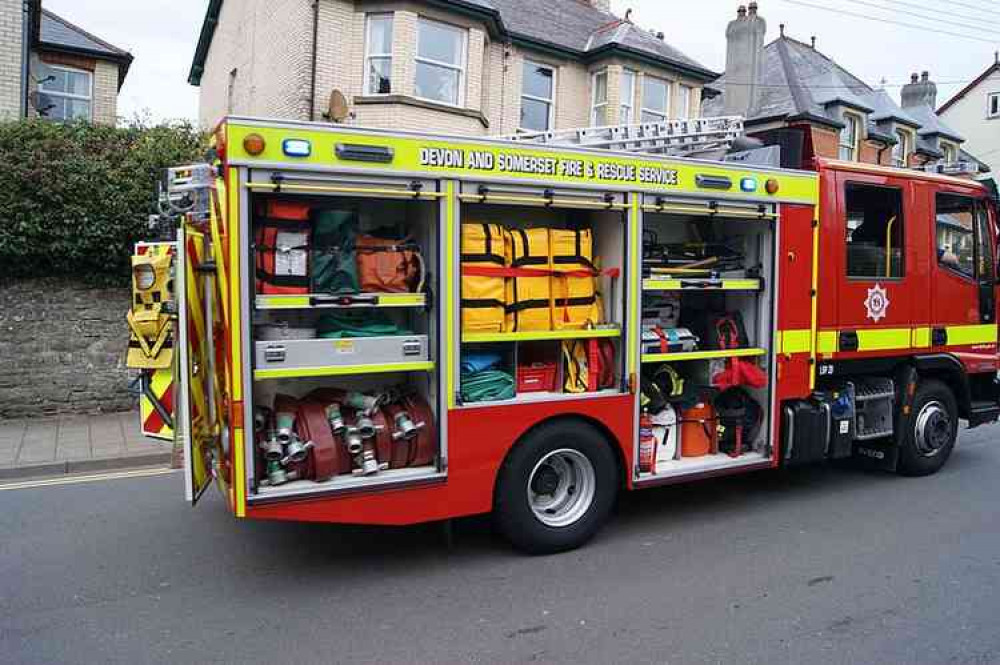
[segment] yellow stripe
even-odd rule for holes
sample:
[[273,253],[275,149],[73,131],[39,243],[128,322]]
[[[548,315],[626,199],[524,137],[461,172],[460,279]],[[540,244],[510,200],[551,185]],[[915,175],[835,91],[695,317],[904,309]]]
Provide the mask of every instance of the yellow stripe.
[[378,365],[362,365],[328,366],[312,368],[280,369],[262,369],[253,371],[255,380],[353,375],[373,374],[397,372],[430,371],[434,369],[434,362],[426,362],[401,363]]
[[[814,208],[814,216],[812,240],[813,245],[812,250],[811,307],[810,332],[810,340],[817,340],[819,288],[819,253],[820,231],[820,208],[817,204]],[[816,357],[818,344],[814,343],[810,345],[810,377],[809,381],[810,389],[815,388],[816,378]],[[817,197],[818,195],[818,180],[817,182]]]
[[857,330],[858,340],[858,351],[895,350],[910,348],[911,328],[884,328],[878,329]]
[[532,331],[501,333],[463,333],[462,342],[469,343],[504,342],[546,340],[605,338],[619,337],[622,333],[619,329],[602,329],[574,330]]
[[[237,402],[243,399],[242,372],[242,323],[240,296],[244,278],[241,273],[240,266],[241,255],[239,242],[242,233],[249,233],[249,219],[243,220],[243,212],[240,208],[240,188],[233,185],[228,193],[229,201],[226,229],[228,236],[228,254],[230,259],[229,290],[228,297],[230,306],[226,321],[229,328],[231,344],[230,353],[231,372],[229,389],[232,401]],[[231,433],[233,456],[233,481],[235,514],[240,517],[244,516],[246,511],[246,464],[242,428],[233,427]],[[235,178],[239,178],[239,171],[231,168],[230,172]]]
[[782,353],[801,353],[811,351],[810,339],[812,338],[810,330],[806,329],[804,330],[792,330],[780,331],[777,335],[778,345],[777,352]]
[[454,346],[452,342],[455,331],[455,311],[457,298],[455,291],[455,269],[454,260],[455,254],[456,204],[454,182],[448,180],[445,191],[447,196],[445,200],[445,245],[446,249],[444,258],[445,274],[445,330],[443,338],[445,339],[445,374],[448,408],[453,408],[457,407],[455,384],[456,362]]
[[983,324],[981,325],[946,326],[947,338],[947,342],[948,346],[997,343],[997,326],[994,324]]
[[928,327],[916,327],[911,330],[911,346],[914,348],[927,348],[931,346],[931,329]]
[[[311,296],[305,295],[256,295],[256,307],[263,309],[296,309],[311,308]],[[423,306],[426,301],[424,294],[412,293],[380,293],[376,294],[357,294],[361,296],[374,295],[378,297],[378,303],[372,307],[416,307]]]
[[668,362],[694,360],[737,357],[748,357],[765,355],[768,351],[758,348],[686,352],[672,353],[642,354],[642,363]]
[[821,354],[831,354],[836,352],[838,347],[838,331],[819,331],[817,339],[817,351]]
[[[649,291],[658,290],[668,291],[673,290],[689,290],[693,291],[706,290],[758,290],[762,286],[759,279],[733,279],[723,280],[713,283],[698,277],[691,277],[690,279],[660,278],[650,278],[643,280],[643,290]],[[703,287],[693,286],[685,288],[685,283],[689,283],[707,282],[709,286]]]
[[[628,221],[630,231],[629,246],[629,257],[634,266],[641,262],[641,218],[639,197],[632,193],[631,198],[631,208]],[[641,276],[637,270],[627,270],[629,280],[628,285],[629,298],[628,315],[628,323],[630,327],[638,324],[639,320],[638,310],[640,295]],[[637,375],[639,362],[639,335],[634,332],[629,335],[627,347],[627,364],[629,377]]]

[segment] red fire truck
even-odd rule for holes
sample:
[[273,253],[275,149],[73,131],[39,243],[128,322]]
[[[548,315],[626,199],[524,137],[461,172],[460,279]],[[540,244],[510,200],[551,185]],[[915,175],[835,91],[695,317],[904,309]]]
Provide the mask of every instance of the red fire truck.
[[949,459],[962,420],[972,427],[997,419],[996,204],[986,187],[970,180],[852,163],[819,160],[812,172],[585,148],[403,133],[304,123],[228,118],[215,133],[210,219],[190,218],[179,227],[175,286],[179,305],[176,434],[186,447],[187,497],[194,502],[214,479],[237,518],[403,525],[491,512],[500,531],[522,550],[547,553],[579,546],[599,530],[620,491],[845,457],[911,476],[934,473]]

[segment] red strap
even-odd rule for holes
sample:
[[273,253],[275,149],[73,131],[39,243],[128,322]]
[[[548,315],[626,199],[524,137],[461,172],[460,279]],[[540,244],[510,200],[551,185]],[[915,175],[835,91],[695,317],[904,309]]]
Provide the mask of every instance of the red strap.
[[545,269],[523,268],[506,268],[479,266],[462,266],[462,276],[501,277],[586,277],[605,276],[616,278],[620,276],[620,268],[612,268],[601,271],[584,270],[562,271],[556,271]]

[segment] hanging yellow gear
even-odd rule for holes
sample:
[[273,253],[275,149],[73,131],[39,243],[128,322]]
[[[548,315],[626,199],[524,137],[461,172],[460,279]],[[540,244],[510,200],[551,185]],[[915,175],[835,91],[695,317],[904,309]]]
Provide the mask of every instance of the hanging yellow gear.
[[127,315],[127,320],[130,330],[130,339],[126,361],[127,367],[139,369],[159,369],[171,367],[173,360],[173,335],[171,318],[166,305],[172,298],[171,254],[165,253],[146,252],[132,256],[133,304]]

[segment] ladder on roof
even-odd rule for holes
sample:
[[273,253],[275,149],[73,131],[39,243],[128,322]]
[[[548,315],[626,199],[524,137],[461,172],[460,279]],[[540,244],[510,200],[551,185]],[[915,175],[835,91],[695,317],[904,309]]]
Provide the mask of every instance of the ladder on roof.
[[719,156],[727,151],[738,137],[743,136],[743,119],[740,115],[669,120],[660,122],[520,133],[499,137],[516,142],[555,145],[572,145],[582,147],[677,156]]

